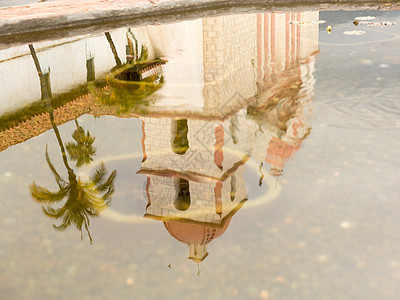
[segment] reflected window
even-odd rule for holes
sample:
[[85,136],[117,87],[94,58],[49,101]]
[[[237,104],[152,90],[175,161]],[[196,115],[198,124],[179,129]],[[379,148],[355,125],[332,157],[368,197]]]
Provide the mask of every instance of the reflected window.
[[190,196],[189,185],[189,181],[185,179],[179,178],[178,184],[177,189],[178,187],[178,193],[174,203],[175,208],[181,211],[186,211],[190,206]]
[[173,130],[173,135],[174,137],[172,143],[172,150],[177,154],[181,155],[185,154],[188,150],[189,149],[188,132],[188,124],[187,119],[184,119],[180,120],[175,120],[175,122]]

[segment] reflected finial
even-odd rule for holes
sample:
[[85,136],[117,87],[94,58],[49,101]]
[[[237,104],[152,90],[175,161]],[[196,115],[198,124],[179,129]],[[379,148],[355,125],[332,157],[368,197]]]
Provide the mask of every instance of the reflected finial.
[[281,169],[275,168],[271,168],[270,173],[269,171],[270,175],[271,175],[275,177],[276,179],[275,189],[277,188],[278,180],[281,175],[282,177],[282,174],[283,170]]
[[197,263],[197,276],[200,276],[201,271],[199,265],[200,267],[200,263]]

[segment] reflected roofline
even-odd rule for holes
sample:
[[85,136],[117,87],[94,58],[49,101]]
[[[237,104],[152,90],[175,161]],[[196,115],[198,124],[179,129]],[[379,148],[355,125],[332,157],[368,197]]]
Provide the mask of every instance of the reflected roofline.
[[143,217],[146,218],[165,222],[170,221],[180,223],[185,223],[198,225],[202,225],[213,228],[223,228],[223,227],[228,220],[239,210],[240,210],[248,199],[246,198],[245,198],[239,202],[237,206],[232,209],[222,220],[220,224],[216,224],[211,222],[205,222],[195,221],[190,219],[178,217],[164,217],[145,213]]
[[244,155],[242,159],[237,162],[220,177],[216,177],[191,171],[183,172],[167,169],[158,170],[154,170],[142,167],[137,173],[138,174],[151,175],[169,177],[178,177],[195,182],[202,182],[211,180],[214,181],[224,181],[231,176],[231,174],[235,172],[239,167],[243,165],[248,161],[250,157],[248,155]]

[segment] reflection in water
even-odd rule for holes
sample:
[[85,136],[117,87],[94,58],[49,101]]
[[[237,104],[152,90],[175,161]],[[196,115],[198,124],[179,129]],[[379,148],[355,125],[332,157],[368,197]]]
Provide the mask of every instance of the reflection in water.
[[[233,215],[240,209],[247,200],[244,167],[250,156],[260,161],[260,175],[258,185],[262,185],[264,178],[261,168],[265,162],[271,165],[270,175],[281,176],[286,161],[292,157],[311,130],[304,111],[313,99],[313,54],[317,52],[316,40],[302,40],[304,34],[311,39],[317,39],[317,26],[311,26],[304,29],[297,25],[273,26],[283,20],[289,21],[301,16],[288,14],[266,14],[204,19],[202,23],[196,22],[191,23],[191,44],[180,40],[179,48],[156,46],[159,54],[169,58],[164,70],[165,84],[150,97],[158,100],[143,113],[134,110],[144,122],[143,156],[146,157],[139,172],[148,176],[146,191],[148,200],[145,217],[162,220],[170,235],[189,246],[189,259],[199,263],[208,256],[207,245],[225,232]],[[185,73],[195,78],[201,76],[202,80],[195,85],[188,85],[191,95],[174,90],[180,81],[188,81],[176,72],[182,65],[186,66]],[[204,63],[200,71],[197,67],[198,60],[182,62],[189,53],[195,56],[199,48],[204,51],[196,57]],[[168,25],[150,29],[154,37],[162,37],[162,33],[169,30]],[[316,19],[319,14],[305,13],[302,18]],[[165,105],[165,100],[172,97],[176,97],[174,105]],[[217,47],[221,45],[225,52],[207,51],[212,47]],[[185,35],[185,30],[174,24],[174,31]],[[227,40],[235,40],[230,49],[227,45]],[[274,39],[283,34],[287,39]],[[196,96],[199,85],[201,94]],[[201,27],[202,35],[197,33]],[[148,45],[151,51],[154,45]]]
[[[65,163],[68,174],[68,179],[66,180],[61,177],[51,163],[46,146],[46,160],[58,186],[59,190],[56,192],[52,192],[46,188],[38,185],[34,182],[31,184],[30,189],[33,199],[42,204],[43,213],[48,217],[56,220],[61,219],[62,223],[58,225],[53,224],[53,227],[58,230],[63,231],[73,224],[81,233],[81,240],[83,237],[82,228],[83,224],[91,243],[92,239],[89,229],[90,223],[89,217],[94,217],[99,216],[100,212],[107,208],[110,204],[112,195],[114,191],[114,182],[116,175],[115,169],[106,180],[107,172],[103,163],[100,164],[95,173],[91,176],[89,180],[81,180],[81,178],[76,176],[72,169]],[[65,200],[65,202],[62,207],[58,207],[58,204]]]
[[[372,41],[367,47],[322,45],[315,70],[313,53],[317,52],[318,25],[310,21],[318,19],[318,12],[252,14],[209,18],[187,22],[110,31],[115,50],[121,62],[119,67],[105,35],[79,37],[54,43],[48,49],[40,44],[35,45],[42,72],[48,75],[40,80],[31,57],[19,52],[23,56],[0,63],[0,69],[9,66],[1,84],[0,103],[9,98],[16,103],[6,83],[13,75],[11,62],[23,68],[13,87],[21,99],[40,100],[47,92],[55,111],[40,111],[27,121],[0,132],[0,141],[2,161],[1,186],[4,196],[0,204],[1,235],[0,266],[4,279],[3,294],[16,299],[70,299],[79,294],[82,298],[129,299],[133,293],[144,299],[179,299],[185,297],[192,299],[209,298],[266,299],[397,299],[399,274],[398,201],[399,132],[360,130],[359,116],[363,115],[370,129],[388,128],[397,112],[398,68],[390,56],[397,57],[399,44],[381,45],[379,36],[391,28],[370,29],[362,39]],[[66,147],[68,141],[78,144],[77,155],[104,162],[109,172],[104,171],[104,185],[113,169],[119,170],[111,205],[85,229],[85,218],[81,212],[70,224],[74,228],[80,221],[83,235],[89,230],[97,244],[88,250],[86,243],[71,243],[67,236],[78,234],[73,230],[59,234],[47,225],[66,226],[62,219],[79,208],[76,199],[72,201],[72,190],[81,190],[85,197],[94,191],[101,199],[104,195],[93,182],[103,165],[83,159],[81,168]],[[97,96],[112,97],[118,94],[119,87],[106,80],[106,71],[112,73],[157,59],[166,60],[160,67],[163,81],[156,89],[120,114],[125,95],[105,106]],[[31,183],[32,195],[42,200],[46,215],[60,218],[53,222],[38,211],[38,204],[14,199],[31,199],[28,189],[17,188]],[[57,96],[78,84],[94,87],[79,94],[63,94],[74,101],[59,103]],[[334,28],[329,38],[324,25],[320,35],[333,43],[340,41],[341,28]],[[193,261],[210,275],[198,280],[193,274]],[[361,110],[381,105],[382,124],[372,117],[379,109]],[[59,201],[44,202],[52,195],[60,198],[67,188],[70,193]],[[127,72],[118,79],[138,79],[140,74]],[[46,167],[39,158],[47,142]],[[344,117],[332,113],[337,109],[352,113]],[[53,133],[66,138],[56,146]],[[309,116],[311,103],[316,112],[312,123]],[[86,142],[87,130],[96,141]],[[59,147],[63,156],[61,161],[54,151]],[[147,59],[138,63],[145,48]],[[48,177],[38,178],[42,169]],[[313,102],[314,85],[318,101]],[[352,128],[343,130],[328,124]],[[27,143],[9,147],[29,138]],[[89,211],[98,209],[85,205]]]
[[109,86],[105,92],[100,92],[94,91],[94,95],[103,104],[113,106],[118,106],[118,113],[127,113],[134,107],[145,111],[149,102],[146,98],[161,87],[163,83],[162,66],[166,61],[153,56],[149,61],[149,55],[147,47],[142,44],[139,51],[138,40],[129,28],[126,33],[126,40],[127,44],[126,51],[126,63],[122,63],[112,39],[110,33],[105,33],[117,64],[107,76],[107,82]]
[[73,133],[72,137],[76,142],[68,142],[65,146],[71,160],[76,161],[76,167],[78,168],[84,165],[87,165],[91,163],[96,152],[96,147],[92,146],[96,138],[90,134],[89,131],[85,132],[83,127],[79,126],[77,119],[75,119],[76,129]]
[[190,206],[190,198],[189,181],[185,179],[181,178],[180,177],[178,183],[177,188],[178,192],[175,200],[174,203],[175,208],[181,211],[186,211]]
[[[67,180],[61,177],[52,163],[48,154],[46,144],[46,160],[57,184],[59,189],[57,192],[52,192],[46,188],[38,185],[34,181],[30,186],[30,191],[33,199],[42,204],[43,213],[48,217],[56,220],[61,219],[62,223],[58,226],[53,224],[54,228],[61,231],[67,229],[70,225],[74,224],[81,233],[81,239],[83,238],[82,227],[83,225],[92,244],[92,238],[89,230],[90,222],[89,217],[94,217],[99,215],[101,211],[108,207],[111,201],[111,197],[114,192],[114,182],[116,175],[116,169],[107,177],[107,172],[104,163],[101,163],[89,180],[83,180],[75,174],[74,170],[69,166],[65,149],[66,148],[72,160],[76,161],[76,168],[90,163],[95,152],[93,145],[95,139],[88,131],[86,135],[84,130],[75,119],[76,129],[72,136],[76,142],[67,143],[65,147],[58,129],[55,123],[53,109],[51,101],[51,91],[49,85],[44,84],[42,98],[46,101],[51,123],[61,150],[63,162],[68,174]],[[37,55],[33,46],[29,45],[33,59],[34,60],[41,83],[47,81],[42,81],[43,76]],[[66,199],[62,207],[56,206]]]
[[[96,43],[89,40],[85,42],[86,78],[90,93],[74,99],[73,104],[88,108],[85,112],[97,116],[109,115],[140,118],[142,125],[141,145],[143,153],[139,174],[147,175],[145,217],[162,221],[168,231],[173,237],[189,246],[189,259],[199,263],[208,256],[207,245],[226,231],[232,217],[248,200],[244,175],[246,162],[251,159],[257,162],[255,185],[261,188],[264,182],[270,183],[271,176],[282,176],[285,164],[300,148],[302,142],[312,130],[305,111],[313,100],[314,78],[314,55],[317,51],[318,25],[301,26],[293,21],[318,19],[318,12],[301,13],[279,13],[251,14],[211,18],[176,24],[130,28],[96,37]],[[31,187],[32,196],[46,206],[43,210],[48,217],[61,218],[63,223],[55,228],[64,229],[73,223],[81,230],[84,224],[90,238],[88,216],[96,216],[109,205],[114,188],[115,170],[107,177],[105,168],[102,163],[88,181],[81,180],[68,165],[66,151],[78,168],[91,163],[96,152],[94,145],[95,138],[81,127],[74,116],[76,128],[72,136],[75,141],[64,145],[54,121],[50,83],[50,68],[43,74],[33,46],[29,46],[40,79],[41,97],[47,102],[51,123],[60,146],[68,176],[64,181],[52,165],[46,151],[46,159],[61,191],[54,193],[33,183]],[[105,85],[98,88],[94,83],[98,69],[102,67],[94,45],[105,41],[108,55],[112,55],[109,62]],[[57,209],[50,206],[66,198],[65,206]],[[270,166],[269,174],[263,174],[263,168]],[[125,49],[125,56],[121,55],[121,49]]]
[[[184,24],[149,26],[144,31],[141,27],[126,30],[126,59],[121,59],[110,33],[105,34],[116,64],[107,78],[107,86],[92,93],[93,98],[85,97],[84,101],[91,101],[91,114],[104,115],[102,104],[108,105],[107,114],[118,115],[123,112],[129,116],[138,116],[142,121],[142,142],[143,158],[139,174],[148,175],[146,190],[148,200],[145,217],[162,221],[170,234],[178,240],[189,245],[189,259],[199,263],[208,256],[207,245],[225,232],[232,217],[248,199],[244,177],[245,164],[250,157],[259,162],[259,175],[257,184],[261,187],[265,179],[262,169],[266,164],[270,164],[270,174],[277,177],[282,175],[285,162],[292,157],[311,130],[304,111],[313,99],[313,85],[314,55],[317,51],[318,25],[302,27],[288,22],[299,19],[318,19],[318,13],[273,13],[211,18]],[[93,147],[94,138],[76,123],[77,128],[72,136],[76,142],[67,144],[67,150],[78,167],[91,161],[95,151]],[[113,189],[115,170],[106,181],[110,186],[103,199],[105,207]],[[165,40],[166,34],[173,29],[174,34],[179,34],[175,45]],[[235,44],[228,45],[228,40],[234,40]],[[283,21],[286,26],[275,26]],[[100,185],[98,192],[102,192],[104,187]],[[275,38],[284,35],[285,39]],[[68,173],[74,172],[67,167]]]
[[105,32],[105,36],[106,36],[108,42],[114,57],[116,65],[116,67],[120,67],[122,64],[121,59],[120,59],[117,51],[113,40],[110,33],[109,32]]
[[152,61],[142,62],[130,59],[128,63],[117,68],[107,76],[107,81],[109,85],[109,88],[106,93],[100,93],[97,97],[102,104],[113,106],[118,105],[120,113],[129,112],[134,108],[144,111],[150,102],[146,98],[160,88],[163,83],[163,79],[161,65],[165,64],[167,61],[157,59]]
[[187,119],[182,119],[184,120],[177,120],[171,125],[173,125],[173,129],[172,129],[175,133],[175,137],[173,138],[172,147],[173,151],[177,154],[178,154],[182,155],[186,153],[189,148],[188,133],[188,128]]

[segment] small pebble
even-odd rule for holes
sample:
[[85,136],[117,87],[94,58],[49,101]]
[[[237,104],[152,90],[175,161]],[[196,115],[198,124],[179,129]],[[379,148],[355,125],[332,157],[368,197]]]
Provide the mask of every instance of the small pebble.
[[50,246],[51,244],[51,240],[46,238],[42,240],[42,244],[45,246]]
[[323,254],[321,255],[319,255],[317,259],[318,259],[319,262],[323,262],[327,261],[327,256]]
[[15,222],[15,219],[13,218],[9,218],[5,219],[4,223],[5,221],[5,224],[11,224]]
[[395,261],[390,261],[389,265],[391,269],[392,268],[397,268],[399,266],[399,262]]
[[135,264],[131,264],[129,267],[129,269],[134,271],[138,269],[138,266]]
[[363,261],[361,261],[357,263],[356,266],[357,269],[362,269],[366,267],[368,265]]
[[260,297],[263,299],[268,299],[269,298],[269,294],[267,290],[262,290],[260,294]]
[[297,247],[299,248],[303,248],[308,244],[304,241],[300,241],[297,243]]
[[73,265],[69,267],[68,266],[67,273],[71,275],[75,274],[77,269],[76,265]]
[[127,285],[133,285],[134,283],[134,279],[131,277],[127,277],[125,282],[126,282]]
[[344,229],[346,229],[350,228],[351,224],[348,222],[344,221],[340,223],[340,227]]
[[316,234],[320,234],[321,232],[321,228],[317,227],[314,227],[309,229],[309,233]]
[[361,63],[364,65],[370,66],[373,65],[373,61],[368,59],[365,59],[361,60]]
[[294,221],[290,218],[286,218],[285,221],[286,224],[292,224],[293,222]]
[[249,284],[247,287],[247,292],[250,297],[257,297],[258,291],[258,290],[257,286],[253,284]]

